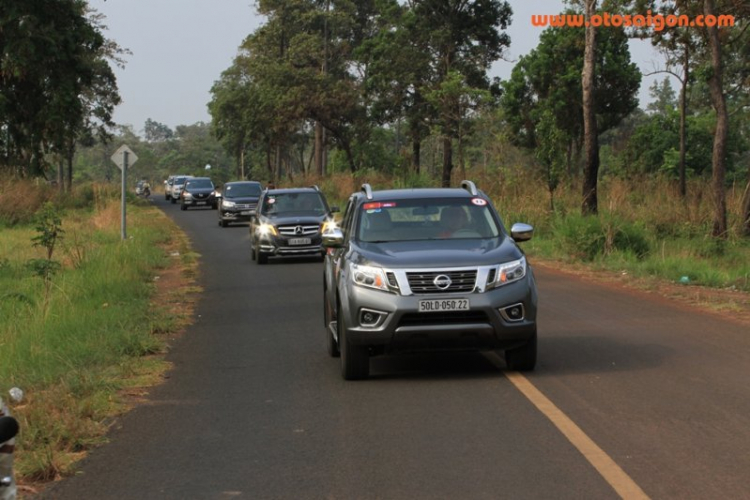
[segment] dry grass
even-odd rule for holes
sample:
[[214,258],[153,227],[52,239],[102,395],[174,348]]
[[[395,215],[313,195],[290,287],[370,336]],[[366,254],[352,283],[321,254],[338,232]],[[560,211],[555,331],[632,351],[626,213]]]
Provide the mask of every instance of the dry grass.
[[[600,181],[598,195],[600,212],[614,215],[628,221],[641,223],[652,228],[657,235],[672,236],[676,235],[699,236],[709,233],[713,218],[713,208],[710,182],[704,179],[689,180],[686,198],[680,199],[677,183],[671,179],[656,177],[645,177],[628,180],[617,178],[606,178]],[[550,195],[544,181],[519,165],[494,169],[470,168],[466,169],[466,178],[473,180],[477,186],[490,196],[504,217],[527,221],[540,227],[546,227],[553,217],[581,211],[581,179],[563,180],[554,193],[554,213],[551,209]],[[440,186],[439,179],[405,177],[395,178],[379,172],[367,170],[356,174],[338,173],[322,178],[314,174],[297,178],[295,185],[318,185],[333,204],[341,204],[366,181],[375,189],[410,187]],[[727,204],[730,232],[735,235],[741,232],[741,209],[744,186],[732,186],[727,191]],[[455,168],[452,185],[458,186],[463,178]]]
[[0,179],[0,222],[10,225],[28,222],[32,220],[36,212],[44,203],[53,199],[57,192],[51,187],[43,183],[30,180]]

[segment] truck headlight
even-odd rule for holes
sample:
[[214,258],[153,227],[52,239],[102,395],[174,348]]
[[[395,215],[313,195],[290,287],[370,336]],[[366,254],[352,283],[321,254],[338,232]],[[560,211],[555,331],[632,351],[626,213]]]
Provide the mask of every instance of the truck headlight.
[[354,283],[358,285],[385,291],[389,291],[385,274],[382,268],[370,266],[351,264],[351,272]]
[[525,277],[527,270],[527,265],[525,257],[522,257],[521,259],[499,265],[494,268],[494,272],[490,271],[490,276],[487,285],[487,289],[490,289],[505,285],[519,280]]

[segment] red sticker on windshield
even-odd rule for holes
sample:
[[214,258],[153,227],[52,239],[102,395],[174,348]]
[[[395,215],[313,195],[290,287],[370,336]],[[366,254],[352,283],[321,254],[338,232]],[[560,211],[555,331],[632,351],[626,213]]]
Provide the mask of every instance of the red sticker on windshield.
[[363,205],[363,209],[366,210],[379,209],[383,205],[379,202],[373,202],[371,203],[366,203]]
[[487,201],[483,199],[479,198],[474,198],[471,200],[473,204],[479,206],[483,206],[487,205]]

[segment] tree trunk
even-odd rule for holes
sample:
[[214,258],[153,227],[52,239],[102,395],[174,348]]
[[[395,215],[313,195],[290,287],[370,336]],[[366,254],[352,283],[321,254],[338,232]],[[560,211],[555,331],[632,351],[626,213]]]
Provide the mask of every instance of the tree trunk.
[[[726,168],[725,164],[726,150],[726,144],[728,133],[728,115],[725,95],[723,89],[723,74],[721,45],[718,28],[714,27],[707,27],[709,45],[711,52],[711,65],[713,70],[708,82],[713,106],[717,114],[717,119],[714,137],[712,160],[713,177],[712,182],[713,192],[714,214],[712,236],[718,238],[727,238],[727,223],[725,182]],[[704,15],[709,16],[715,16],[714,0],[704,0]]]
[[421,152],[421,143],[420,138],[416,137],[412,139],[412,167],[413,171],[416,175],[420,175],[420,168],[421,158],[420,160]]
[[451,175],[453,166],[452,161],[452,139],[449,137],[443,137],[443,160],[442,183],[442,187],[450,187],[451,181]]
[[244,166],[245,160],[244,161],[245,156],[245,147],[243,144],[240,148],[240,179],[244,180],[245,178],[245,164]]
[[682,82],[680,97],[680,128],[679,132],[680,138],[679,165],[680,194],[684,200],[686,196],[686,126],[687,104],[687,88],[689,80],[689,48],[686,42],[684,50],[684,72]]
[[281,180],[282,176],[282,150],[281,145],[277,145],[276,148],[274,166],[275,173],[273,178]]
[[57,188],[59,192],[64,192],[65,173],[64,162],[63,157],[60,157],[58,165],[57,174]]
[[311,169],[314,158],[316,155],[316,150],[313,143],[313,147],[311,150],[310,155],[305,168],[305,174],[309,176]]
[[67,180],[65,188],[66,191],[72,192],[72,187],[73,167],[74,151],[72,147],[69,153],[68,152],[67,163],[68,167],[67,172]]
[[[584,64],[582,75],[584,127],[584,143],[585,159],[582,210],[582,214],[596,214],[598,210],[597,188],[599,165],[599,151],[594,90],[595,79],[596,29],[592,26],[587,26],[585,30],[585,41]],[[596,0],[585,0],[585,17],[590,20],[596,11]]]
[[414,120],[410,120],[409,125],[409,135],[412,145],[412,152],[411,163],[412,171],[417,175],[419,175],[421,166],[421,137],[419,124]]
[[748,174],[748,183],[745,190],[743,198],[742,209],[742,219],[743,223],[742,228],[742,233],[744,237],[750,238],[750,167],[749,165]]
[[344,141],[339,141],[345,153],[350,167],[350,170],[352,174],[356,173],[357,167],[354,156],[349,143]]
[[268,184],[275,185],[275,181],[272,161],[271,160],[271,145],[269,142],[266,146],[266,157],[267,169],[269,173],[269,180]]
[[323,126],[319,121],[315,121],[315,143],[314,147],[315,151],[315,161],[316,173],[322,177],[324,174],[323,151],[324,146],[323,141]]

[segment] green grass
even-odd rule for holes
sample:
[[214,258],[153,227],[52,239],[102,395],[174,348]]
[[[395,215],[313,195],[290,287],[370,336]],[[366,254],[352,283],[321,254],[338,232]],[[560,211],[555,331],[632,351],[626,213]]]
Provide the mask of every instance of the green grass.
[[606,215],[594,218],[583,218],[578,215],[570,215],[550,225],[537,230],[534,239],[523,246],[530,256],[567,263],[586,263],[596,268],[616,272],[625,272],[636,277],[648,277],[676,283],[686,277],[689,284],[717,288],[730,288],[750,293],[750,242],[737,238],[718,242],[708,237],[692,236],[688,234],[666,236],[656,228],[610,218]]
[[[29,270],[27,261],[43,257],[43,249],[33,247],[30,239],[36,235],[32,225],[4,229],[0,235],[0,388],[4,395],[10,387],[19,386],[27,393],[26,400],[14,411],[23,428],[16,457],[19,476],[28,480],[46,481],[68,472],[71,464],[86,450],[103,439],[109,417],[122,411],[126,404],[120,392],[143,384],[151,385],[167,367],[166,363],[148,355],[165,351],[164,333],[173,332],[181,326],[180,319],[168,310],[153,307],[151,302],[155,289],[154,275],[172,263],[165,247],[172,237],[164,226],[172,224],[156,208],[129,208],[129,240],[120,241],[117,207],[110,204],[92,213],[90,208],[70,209],[63,220],[64,239],[56,249],[52,259],[62,262],[62,270],[52,277],[49,295],[45,291],[45,282]],[[188,264],[196,260],[192,257],[187,259]]]

